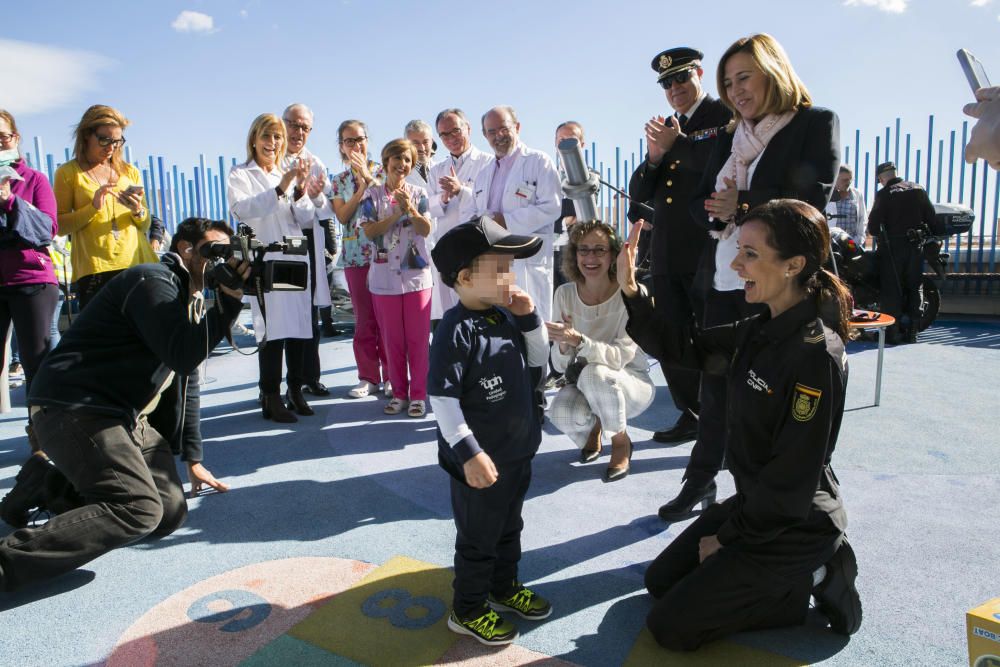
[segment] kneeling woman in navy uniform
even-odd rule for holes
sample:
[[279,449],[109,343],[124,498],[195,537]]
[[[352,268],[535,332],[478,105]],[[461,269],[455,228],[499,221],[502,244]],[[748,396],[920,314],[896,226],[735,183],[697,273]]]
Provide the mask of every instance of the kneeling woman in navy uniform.
[[618,276],[629,312],[628,333],[640,347],[664,362],[728,375],[728,413],[726,457],[736,484],[736,495],[707,509],[653,561],[645,576],[646,587],[656,600],[646,622],[657,641],[667,649],[687,650],[740,631],[803,624],[812,594],[836,633],[849,635],[861,625],[861,606],[854,584],[858,567],[844,534],[847,522],[837,481],[830,465],[843,414],[847,374],[845,344],[848,337],[850,295],[839,279],[823,269],[831,245],[824,215],[805,202],[784,199],[758,206],[742,218],[738,254],[731,267],[744,279],[747,302],[767,304],[768,313],[731,324],[696,332],[653,317],[651,303],[635,282],[634,259],[639,226],[635,226],[618,260]]

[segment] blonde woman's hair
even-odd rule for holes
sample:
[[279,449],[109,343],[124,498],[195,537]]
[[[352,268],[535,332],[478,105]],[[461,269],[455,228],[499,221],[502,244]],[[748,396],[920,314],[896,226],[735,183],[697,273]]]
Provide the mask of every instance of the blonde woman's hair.
[[[117,127],[123,130],[131,123],[121,112],[112,107],[98,104],[90,107],[85,111],[81,119],[74,129],[74,157],[81,168],[89,164],[85,156],[87,140],[101,127]],[[115,148],[110,160],[112,167],[119,175],[123,174],[126,168],[126,163],[124,157],[124,147],[120,145]]]
[[729,130],[733,129],[741,116],[725,89],[725,66],[729,59],[737,53],[748,53],[765,77],[767,86],[764,103],[761,110],[763,114],[778,114],[793,110],[805,109],[812,106],[811,97],[806,87],[796,73],[784,49],[774,37],[764,32],[747,37],[740,38],[727,49],[720,60],[717,72],[717,87],[720,99],[735,114]]
[[609,251],[611,258],[608,274],[613,282],[617,277],[617,257],[622,247],[622,240],[613,227],[599,220],[595,221],[579,222],[573,224],[568,236],[568,243],[562,252],[561,271],[568,282],[580,282],[584,280],[577,263],[577,249],[583,238],[592,232],[599,232],[607,236],[609,243]]
[[391,141],[384,146],[381,152],[381,160],[383,165],[387,167],[389,159],[393,157],[397,157],[408,153],[411,158],[411,164],[416,166],[417,160],[417,151],[415,145],[407,139],[399,138]]
[[276,160],[276,164],[280,166],[287,149],[287,138],[284,124],[278,116],[272,113],[263,113],[256,117],[251,125],[247,137],[246,147],[247,153],[247,163],[256,160],[255,142],[260,134],[267,130],[273,130],[280,135],[282,140],[277,152]]

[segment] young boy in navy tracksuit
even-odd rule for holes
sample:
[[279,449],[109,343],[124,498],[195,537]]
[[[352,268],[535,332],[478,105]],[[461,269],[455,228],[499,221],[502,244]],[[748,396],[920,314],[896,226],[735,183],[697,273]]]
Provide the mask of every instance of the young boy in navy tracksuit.
[[447,626],[456,633],[471,635],[485,645],[508,644],[518,637],[517,627],[497,612],[509,610],[527,619],[541,619],[551,615],[552,605],[519,582],[517,567],[520,558],[521,510],[531,477],[531,461],[541,441],[542,408],[535,393],[547,363],[549,349],[546,331],[530,297],[514,285],[511,261],[536,254],[543,243],[538,237],[512,235],[487,216],[453,228],[437,242],[431,255],[444,283],[455,289],[461,302],[446,312],[435,331],[430,353],[429,396],[438,425],[439,462],[451,476],[451,498],[457,530],[453,608]]

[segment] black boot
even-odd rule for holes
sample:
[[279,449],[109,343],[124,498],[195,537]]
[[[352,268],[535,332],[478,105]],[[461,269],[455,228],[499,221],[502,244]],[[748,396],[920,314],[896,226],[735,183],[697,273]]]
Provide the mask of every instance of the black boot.
[[298,421],[297,417],[290,411],[285,406],[279,393],[264,393],[261,398],[262,414],[264,418],[281,423],[293,423]]
[[858,571],[857,561],[853,550],[845,538],[836,553],[826,565],[827,573],[824,579],[813,591],[819,610],[829,619],[832,632],[846,636],[853,634],[859,629],[862,621],[862,609],[859,595],[854,585]]
[[0,517],[3,521],[16,528],[21,528],[27,525],[30,510],[42,505],[44,497],[44,482],[49,471],[54,467],[46,456],[40,452],[34,454],[25,462],[16,476],[14,486],[0,502]]
[[662,520],[670,522],[683,520],[691,517],[694,506],[701,503],[703,510],[716,501],[717,486],[713,479],[706,484],[701,485],[688,481],[684,483],[680,492],[674,499],[659,508],[658,515]]
[[308,404],[302,392],[301,386],[290,387],[285,395],[286,402],[289,410],[292,410],[298,414],[304,416],[310,416],[315,414],[313,410]]

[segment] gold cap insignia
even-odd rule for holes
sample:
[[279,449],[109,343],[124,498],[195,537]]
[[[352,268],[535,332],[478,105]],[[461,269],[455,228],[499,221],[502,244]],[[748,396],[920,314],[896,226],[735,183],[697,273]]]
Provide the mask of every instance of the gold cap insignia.
[[801,384],[796,384],[794,393],[792,411],[794,419],[800,422],[805,422],[811,420],[815,415],[817,411],[822,393],[821,391]]
[[672,58],[667,55],[662,55],[659,59],[659,67],[661,71],[666,69],[670,67],[672,63]]

